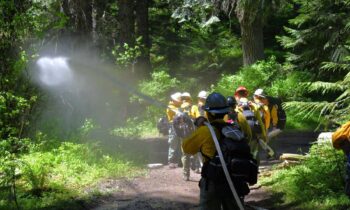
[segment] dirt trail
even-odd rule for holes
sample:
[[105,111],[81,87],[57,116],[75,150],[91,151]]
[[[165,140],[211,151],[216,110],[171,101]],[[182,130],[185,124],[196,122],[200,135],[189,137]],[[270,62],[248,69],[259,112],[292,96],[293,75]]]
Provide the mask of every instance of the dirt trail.
[[[96,210],[129,209],[133,210],[140,209],[154,210],[152,209],[198,209],[199,197],[199,193],[198,182],[201,175],[191,172],[190,181],[182,181],[182,168],[170,169],[166,165],[159,168],[151,169],[146,177],[141,177],[130,180],[108,180],[100,184],[99,189],[103,191],[113,190],[114,192],[107,196],[99,199],[95,202],[96,206],[90,209]],[[314,141],[317,134],[311,133],[302,133],[286,133],[282,135],[272,144],[276,150],[278,154],[285,152],[290,152],[297,153],[306,152],[310,146],[310,142]],[[249,205],[257,206],[264,209],[274,209],[274,202],[277,202],[265,188],[257,186],[253,186],[249,195],[245,197],[245,202]],[[144,145],[143,149],[149,152],[147,158],[150,163],[166,162],[166,155],[167,147],[166,140],[162,139],[159,141],[153,139]],[[269,170],[272,164],[277,163],[278,160],[265,161],[265,154],[261,154],[261,170]],[[292,209],[287,207],[285,209]]]

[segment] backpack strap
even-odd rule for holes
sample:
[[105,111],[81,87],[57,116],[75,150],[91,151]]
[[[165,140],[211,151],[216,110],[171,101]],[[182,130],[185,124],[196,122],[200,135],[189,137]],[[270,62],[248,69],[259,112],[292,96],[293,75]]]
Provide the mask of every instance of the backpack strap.
[[239,210],[244,210],[244,208],[240,199],[238,196],[238,195],[229,173],[224,159],[223,156],[219,143],[212,125],[206,122],[205,124],[209,129],[215,144],[216,149],[218,153],[222,167],[223,170],[228,183],[234,197],[239,208]]

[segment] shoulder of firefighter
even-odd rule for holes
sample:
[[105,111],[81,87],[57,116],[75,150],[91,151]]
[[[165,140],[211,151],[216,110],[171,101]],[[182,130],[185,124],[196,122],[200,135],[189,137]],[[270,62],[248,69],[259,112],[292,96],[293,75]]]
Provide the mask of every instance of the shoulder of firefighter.
[[248,142],[249,144],[252,139],[252,132],[250,127],[245,117],[242,113],[238,112],[238,115],[237,120],[242,132],[243,132],[247,140],[247,144]]
[[182,111],[188,113],[188,114],[192,119],[196,119],[194,118],[198,117],[197,114],[198,107],[196,105],[192,105],[190,102],[186,102],[186,101],[182,103],[181,108]]
[[174,117],[179,110],[180,112],[180,108],[182,107],[177,106],[171,101],[170,101],[166,110],[167,117],[169,122],[172,122]]
[[[348,122],[344,124],[339,128],[332,134],[332,143],[334,148],[337,149],[341,149],[346,150],[348,146],[350,139],[350,121],[348,121]],[[348,150],[347,152],[349,152]]]
[[252,102],[251,104],[252,110],[254,113],[254,115],[259,124],[261,131],[261,136],[263,140],[267,141],[267,131],[264,120],[265,118],[265,112],[261,107],[256,105],[256,104]]
[[272,125],[275,129],[277,127],[278,119],[278,115],[277,110],[278,112],[278,107],[277,105],[273,105],[269,107],[270,114]]
[[[182,148],[184,152],[184,153],[193,155],[199,152],[203,153],[204,162],[208,161],[209,159],[205,157],[213,158],[216,152],[215,144],[211,135],[209,128],[206,126],[200,126],[199,128],[192,133],[189,137],[185,138],[182,144]],[[226,123],[222,120],[217,120],[213,122]],[[219,137],[220,133],[216,129],[215,131],[217,136]]]
[[192,105],[191,111],[191,115],[193,118],[197,118],[201,116],[200,110],[198,109],[200,109],[199,106],[195,105]]
[[[271,122],[271,116],[270,111],[268,106],[263,104],[260,102],[255,102],[254,105],[256,109],[263,112],[263,123],[266,131],[267,130],[268,130],[270,126]],[[277,115],[277,112],[276,113]],[[277,122],[276,123],[277,125]]]

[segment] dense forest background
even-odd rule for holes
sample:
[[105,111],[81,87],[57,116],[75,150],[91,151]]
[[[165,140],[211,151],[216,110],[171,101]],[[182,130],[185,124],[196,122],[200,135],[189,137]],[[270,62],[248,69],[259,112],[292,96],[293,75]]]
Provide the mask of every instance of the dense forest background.
[[[35,203],[35,196],[42,196],[44,192],[56,191],[64,194],[67,185],[75,186],[84,179],[83,184],[89,185],[96,177],[106,176],[117,172],[121,175],[135,166],[122,157],[106,156],[106,150],[94,150],[96,140],[105,142],[117,137],[142,137],[157,134],[155,123],[164,113],[170,94],[180,90],[190,92],[194,99],[200,90],[218,91],[227,96],[232,95],[237,86],[244,85],[252,92],[258,88],[264,88],[268,94],[282,98],[288,113],[288,129],[295,130],[333,129],[348,119],[350,108],[350,1],[324,0],[187,0],[181,1],[147,0],[7,0],[0,3],[0,189],[4,199],[0,198],[0,206],[13,207],[39,205],[43,207],[53,205],[55,199],[48,198],[40,203]],[[48,179],[52,170],[57,174],[71,169],[55,167],[64,161],[76,166],[70,173],[86,172],[90,177],[67,180],[63,175],[57,175],[55,182]],[[84,158],[87,153],[92,156],[83,163],[75,160]],[[124,159],[123,166],[113,160]],[[22,202],[18,201],[18,190],[21,194]],[[90,169],[97,164],[102,167]]]

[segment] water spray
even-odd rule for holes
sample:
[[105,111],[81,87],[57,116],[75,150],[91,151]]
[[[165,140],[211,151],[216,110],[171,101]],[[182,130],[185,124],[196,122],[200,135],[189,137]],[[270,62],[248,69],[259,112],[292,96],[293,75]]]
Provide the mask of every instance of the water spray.
[[37,64],[39,67],[39,78],[41,83],[47,86],[52,87],[62,85],[66,83],[71,81],[73,78],[73,73],[69,66],[67,62],[67,58],[61,57],[56,57],[52,58],[48,57],[43,57],[39,59],[38,58]]

